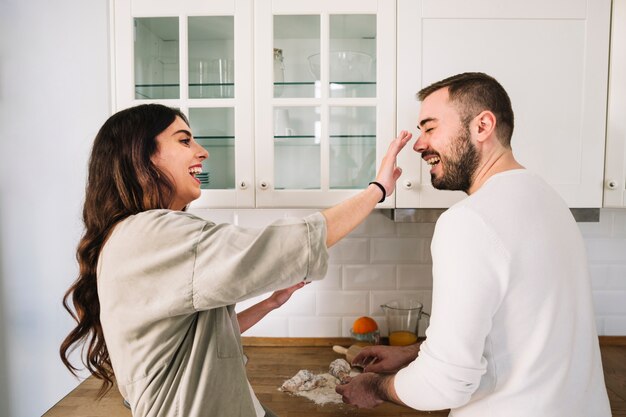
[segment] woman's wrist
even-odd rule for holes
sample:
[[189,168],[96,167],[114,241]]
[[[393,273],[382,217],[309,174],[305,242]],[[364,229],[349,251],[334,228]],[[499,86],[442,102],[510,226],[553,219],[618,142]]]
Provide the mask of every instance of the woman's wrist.
[[368,186],[373,186],[378,189],[379,189],[382,194],[382,196],[378,203],[382,203],[386,199],[387,193],[385,188],[380,182],[376,181],[373,181],[369,183]]

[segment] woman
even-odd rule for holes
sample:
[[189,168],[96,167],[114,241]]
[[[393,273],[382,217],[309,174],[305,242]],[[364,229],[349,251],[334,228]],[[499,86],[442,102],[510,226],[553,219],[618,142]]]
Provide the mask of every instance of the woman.
[[[128,401],[135,416],[262,416],[266,414],[251,389],[245,374],[240,334],[272,309],[282,305],[303,282],[322,278],[326,273],[327,250],[365,219],[377,203],[393,192],[401,170],[395,166],[396,155],[412,136],[405,131],[390,145],[375,182],[359,194],[334,207],[299,220],[286,218],[260,231],[224,224],[218,225],[185,212],[186,205],[200,196],[200,182],[195,178],[208,154],[193,138],[185,116],[179,111],[158,104],[148,104],[120,111],[107,120],[96,136],[91,154],[83,215],[86,230],[78,246],[79,277],[65,295],[64,305],[78,324],[61,345],[61,360],[74,373],[78,370],[68,360],[69,352],[79,344],[87,345],[83,361],[92,374],[103,380],[102,394],[110,388],[114,377],[123,396]],[[233,307],[238,302],[277,289],[269,298],[236,316]],[[75,313],[67,304],[71,297]]]

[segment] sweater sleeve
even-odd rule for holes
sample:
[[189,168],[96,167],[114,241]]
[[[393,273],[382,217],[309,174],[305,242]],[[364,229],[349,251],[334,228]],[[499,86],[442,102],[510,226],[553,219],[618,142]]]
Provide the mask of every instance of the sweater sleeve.
[[434,410],[460,407],[469,402],[472,395],[477,389],[487,369],[487,364],[484,354],[486,341],[492,326],[492,319],[502,300],[506,291],[510,257],[494,233],[477,214],[462,205],[449,210],[441,216],[437,223],[431,246],[433,265],[433,301],[430,324],[426,333],[427,338],[422,344],[418,358],[396,374],[394,385],[399,398],[410,407],[423,410]]
[[304,280],[317,280],[323,278],[327,269],[326,226],[324,216],[317,213],[302,219],[283,219],[275,222],[263,229],[250,229],[227,224],[219,225],[208,224],[199,234],[196,249],[196,258],[193,270],[192,289],[193,305],[196,310],[208,309],[236,303],[261,294],[290,286]]

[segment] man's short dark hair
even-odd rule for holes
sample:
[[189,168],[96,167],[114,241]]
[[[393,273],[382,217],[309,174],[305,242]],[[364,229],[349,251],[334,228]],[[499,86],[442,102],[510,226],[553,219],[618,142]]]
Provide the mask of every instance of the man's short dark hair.
[[432,93],[443,88],[448,88],[450,101],[458,108],[462,121],[466,125],[481,112],[485,110],[491,111],[496,116],[496,135],[504,146],[509,148],[514,126],[514,115],[508,94],[499,82],[489,75],[478,72],[468,72],[449,77],[443,80],[434,83],[424,88],[417,93],[418,100],[422,101]]

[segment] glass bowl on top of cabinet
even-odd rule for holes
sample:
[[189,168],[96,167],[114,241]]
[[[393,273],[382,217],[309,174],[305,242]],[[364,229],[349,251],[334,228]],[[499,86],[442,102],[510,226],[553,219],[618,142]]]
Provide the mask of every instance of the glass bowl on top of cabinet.
[[[325,207],[333,205],[357,193],[375,179],[376,170],[394,134],[395,84],[395,2],[379,0],[357,2],[348,0],[326,1],[315,4],[275,0],[257,2],[255,13],[255,115],[256,207]],[[393,207],[393,197],[378,206]]]
[[114,78],[113,111],[141,104],[158,103],[179,109],[187,116],[194,137],[209,153],[209,158],[203,161],[203,172],[196,177],[201,181],[202,196],[192,203],[192,207],[254,207],[253,160],[252,30],[253,16],[252,0],[217,0],[209,2],[196,0],[181,2],[153,2],[145,0],[114,0],[112,26],[115,41],[112,50],[115,71]]

